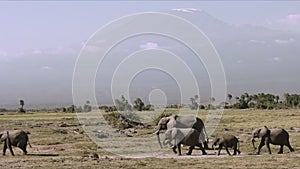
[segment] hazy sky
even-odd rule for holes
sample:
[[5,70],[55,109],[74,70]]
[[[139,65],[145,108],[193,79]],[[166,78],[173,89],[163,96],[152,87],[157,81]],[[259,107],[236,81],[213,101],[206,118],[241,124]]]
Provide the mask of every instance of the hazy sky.
[[[55,48],[61,46],[65,46],[76,45],[81,42],[86,40],[93,33],[102,26],[117,18],[137,12],[158,11],[163,11],[176,8],[194,8],[203,10],[215,17],[226,22],[237,24],[259,24],[267,27],[272,22],[276,22],[286,18],[288,15],[300,13],[300,3],[296,1],[290,1],[262,2],[256,1],[246,2],[232,1],[210,2],[192,1],[176,2],[178,1],[166,2],[153,1],[147,2],[119,2],[115,1],[109,2],[102,1],[98,2],[25,2],[16,1],[18,2],[1,2],[0,18],[1,22],[0,37],[0,48],[2,52],[15,52],[43,48]],[[288,28],[296,30],[295,25],[293,25]],[[296,23],[299,19],[299,15],[294,18]]]
[[[266,71],[271,70],[268,75],[278,69],[287,70],[280,77],[282,83],[273,84],[273,79],[269,79],[264,84],[271,83],[273,87],[264,86],[257,83],[252,86],[237,72],[243,72],[243,62],[247,62],[248,56],[234,56],[236,67],[231,67],[229,62],[234,59],[229,56],[234,46],[228,47],[222,46],[221,39],[214,38],[214,32],[207,32],[216,43],[220,42],[220,55],[223,60],[229,79],[229,93],[240,94],[245,91],[256,92],[273,92],[277,93],[288,92],[296,92],[300,91],[297,87],[300,83],[296,78],[300,68],[293,67],[300,59],[295,56],[300,54],[298,50],[300,29],[300,2],[294,1],[269,1],[265,2],[255,1],[246,2],[234,1],[214,1],[210,2],[200,1],[182,1],[162,2],[158,1],[140,2],[119,2],[115,1],[109,2],[102,1],[96,2],[25,2],[18,1],[14,2],[0,2],[0,77],[1,81],[0,88],[0,107],[17,103],[19,98],[23,98],[31,104],[45,104],[70,103],[72,97],[71,93],[73,68],[80,49],[85,41],[95,32],[106,24],[123,16],[139,12],[159,11],[164,12],[173,9],[194,9],[203,10],[214,18],[234,27],[241,25],[249,25],[243,31],[247,32],[249,28],[260,36],[247,39],[248,43],[266,45],[260,54],[268,56],[262,60],[273,62],[278,65],[263,64],[256,58],[248,62],[254,66],[258,65],[260,71]],[[236,55],[246,51],[254,51],[251,49],[237,48]],[[257,72],[248,76],[256,80],[266,76],[264,74],[256,78]],[[242,34],[235,42],[237,45],[244,42]],[[282,58],[277,54],[285,52],[293,55]],[[282,44],[280,49],[274,45]],[[259,46],[253,50],[261,51]],[[279,29],[280,33],[276,34],[275,30]],[[260,29],[252,29],[253,25]],[[272,53],[273,49],[280,50]],[[282,46],[292,44],[290,47]],[[267,39],[257,39],[261,37]]]

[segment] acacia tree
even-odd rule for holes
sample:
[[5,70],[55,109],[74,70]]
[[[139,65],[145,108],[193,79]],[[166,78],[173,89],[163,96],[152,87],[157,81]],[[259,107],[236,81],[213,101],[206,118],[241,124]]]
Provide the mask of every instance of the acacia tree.
[[132,110],[132,106],[129,104],[127,99],[122,95],[121,98],[121,100],[117,99],[115,101],[115,105],[117,109],[117,110],[122,111],[130,111]]
[[21,107],[19,108],[19,112],[26,112],[24,109],[24,105],[25,103],[23,99],[22,98],[19,102],[19,103]]
[[92,105],[91,107],[90,102],[88,99],[85,104],[83,110],[84,108],[84,112],[91,112],[92,110]]
[[228,94],[228,97],[229,101],[231,107],[232,105],[232,104],[231,100],[233,96],[230,94]]
[[144,109],[144,105],[145,105],[143,101],[139,98],[137,98],[134,102],[134,108],[139,111],[142,111]]
[[191,107],[189,107],[193,110],[196,110],[198,107],[197,98],[198,100],[198,95],[194,95],[196,96],[190,98],[191,103]]

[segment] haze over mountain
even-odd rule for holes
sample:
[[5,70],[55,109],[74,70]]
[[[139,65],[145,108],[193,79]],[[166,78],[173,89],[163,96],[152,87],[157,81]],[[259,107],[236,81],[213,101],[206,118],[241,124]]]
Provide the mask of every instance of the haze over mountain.
[[[286,92],[293,93],[300,93],[300,81],[298,73],[300,70],[299,64],[300,44],[300,33],[281,29],[272,29],[260,26],[231,24],[219,19],[202,10],[190,8],[177,8],[165,12],[186,19],[201,29],[209,38],[219,54],[223,64],[227,80],[228,92],[234,95],[238,95],[245,92],[254,93],[264,92],[268,93],[281,94]],[[73,72],[77,57],[85,39],[82,39],[82,41],[68,47],[64,47],[44,49],[30,49],[26,51],[18,52],[10,54],[0,50],[0,74],[1,80],[0,87],[1,91],[0,98],[1,102],[0,107],[12,107],[18,105],[18,98],[23,98],[29,107],[58,106],[67,105],[72,103],[72,80]],[[182,58],[193,72],[199,85],[200,95],[202,101],[207,101],[210,97],[210,87],[209,78],[204,66],[188,48],[170,38],[154,35],[143,36],[130,38],[117,46],[109,53],[103,63],[99,68],[96,81],[96,96],[100,103],[111,104],[110,91],[111,78],[116,68],[122,59],[133,52],[143,49],[154,49],[159,48],[171,51]],[[176,81],[166,74],[155,70],[150,70],[137,76],[132,82],[130,90],[132,99],[136,97],[141,97],[147,100],[150,91],[157,88],[165,91],[169,103],[177,103],[180,95]]]

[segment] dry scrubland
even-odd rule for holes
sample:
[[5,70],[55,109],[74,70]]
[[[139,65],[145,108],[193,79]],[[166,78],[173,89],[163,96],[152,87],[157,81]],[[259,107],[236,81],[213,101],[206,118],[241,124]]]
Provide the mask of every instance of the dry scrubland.
[[[243,154],[233,157],[225,155],[225,150],[220,153],[224,154],[219,157],[215,155],[216,151],[212,150],[208,151],[209,155],[201,156],[199,150],[194,150],[192,157],[185,156],[179,157],[169,150],[156,157],[146,158],[127,158],[116,156],[106,151],[100,146],[94,143],[85,133],[83,129],[79,124],[76,114],[62,113],[28,113],[24,114],[12,113],[2,113],[0,116],[0,130],[18,128],[30,132],[29,138],[33,148],[28,148],[29,155],[23,156],[19,149],[14,148],[16,156],[11,156],[9,150],[6,157],[0,156],[0,168],[99,168],[190,168],[271,168],[300,168],[300,130],[300,110],[271,110],[267,111],[259,110],[225,110],[225,111],[216,131],[213,133],[212,138],[220,133],[229,132],[239,137],[240,141],[240,149]],[[290,142],[296,152],[290,153],[287,148],[284,148],[284,154],[278,155],[279,146],[272,146],[272,155],[267,154],[266,147],[263,148],[260,156],[254,155],[254,151],[247,135],[251,133],[252,129],[265,125],[272,127],[284,127],[290,134]],[[151,133],[155,130],[153,127],[149,126],[146,128],[137,128],[134,137],[152,137]],[[198,113],[200,118],[206,119],[207,112],[203,111]],[[97,153],[100,157],[100,159],[89,158],[92,153]],[[153,118],[152,112],[142,112],[149,117]],[[73,133],[74,129],[79,129],[79,134]],[[189,110],[182,110],[188,113],[193,113]],[[1,153],[3,145],[1,143]],[[167,110],[172,111],[176,112],[176,110]]]

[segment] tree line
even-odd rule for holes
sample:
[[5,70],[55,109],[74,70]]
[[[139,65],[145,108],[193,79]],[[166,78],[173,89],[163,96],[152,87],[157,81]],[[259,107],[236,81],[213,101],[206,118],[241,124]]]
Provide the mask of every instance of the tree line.
[[278,109],[299,108],[300,106],[300,95],[298,94],[293,94],[285,93],[283,94],[283,98],[280,98],[280,96],[272,94],[266,93],[260,93],[251,95],[247,93],[234,97],[232,94],[227,94],[228,102],[224,102],[218,105],[214,105],[215,99],[214,97],[210,98],[210,103],[206,105],[197,103],[198,95],[194,95],[196,96],[190,98],[191,103],[190,106],[191,109],[194,110],[198,108],[201,109],[212,109],[224,107],[226,109],[246,109],[250,108],[259,109]]

